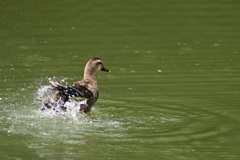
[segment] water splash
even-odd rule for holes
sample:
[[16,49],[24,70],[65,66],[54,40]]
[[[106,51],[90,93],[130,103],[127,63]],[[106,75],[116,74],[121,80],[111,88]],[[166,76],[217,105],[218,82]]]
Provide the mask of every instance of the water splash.
[[[71,118],[76,121],[80,120],[78,118],[79,110],[81,105],[87,105],[87,101],[86,100],[80,101],[76,101],[71,99],[64,104],[64,105],[67,109],[63,111],[61,108],[62,106],[62,101],[60,100],[55,103],[54,102],[54,107],[51,107],[53,108],[47,110],[47,111],[43,113],[47,115],[45,116],[51,116],[48,114],[55,115],[63,115],[69,118],[71,117]],[[37,90],[37,96],[41,98],[42,99],[42,106],[44,101],[45,100],[52,97],[48,96],[52,94],[52,93],[53,92],[49,93],[51,86],[47,85],[49,86],[43,86]],[[48,97],[46,98],[42,98],[43,97]]]
[[37,94],[38,97],[46,97],[47,95],[48,93],[49,95],[49,89],[52,87],[49,85],[47,86],[42,86],[38,89]]

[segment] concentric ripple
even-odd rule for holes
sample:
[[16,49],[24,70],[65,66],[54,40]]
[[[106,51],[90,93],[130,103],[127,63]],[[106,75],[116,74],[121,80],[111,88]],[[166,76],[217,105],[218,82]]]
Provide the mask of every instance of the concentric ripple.
[[[231,128],[229,128],[229,123],[234,123],[237,121],[230,118],[230,116],[222,111],[224,106],[215,103],[190,99],[186,99],[182,100],[166,98],[167,99],[154,99],[149,102],[148,100],[129,99],[123,100],[126,102],[121,105],[124,108],[117,108],[117,114],[122,110],[123,115],[115,115],[115,118],[122,122],[124,122],[123,125],[128,131],[126,132],[131,132],[132,134],[127,136],[126,140],[138,140],[143,138],[147,141],[152,142],[167,142],[190,141],[205,138],[213,136],[217,136],[231,131]],[[112,103],[118,103],[111,101],[107,101],[108,105]],[[145,136],[142,135],[143,132],[146,133]],[[151,136],[151,141],[148,140]]]

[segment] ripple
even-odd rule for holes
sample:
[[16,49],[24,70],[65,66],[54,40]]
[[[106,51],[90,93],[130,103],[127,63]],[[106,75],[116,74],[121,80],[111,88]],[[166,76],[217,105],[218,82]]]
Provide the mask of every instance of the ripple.
[[[231,132],[232,128],[229,127],[229,123],[236,123],[236,120],[232,119],[230,115],[222,112],[224,107],[216,103],[211,102],[195,100],[191,99],[180,100],[174,99],[174,100],[165,98],[167,99],[155,99],[150,102],[146,100],[132,99],[127,99],[122,101],[121,103],[119,102],[108,101],[108,105],[117,103],[120,104],[122,103],[123,108],[118,108],[118,110],[123,110],[124,114],[120,115],[115,115],[116,119],[124,122],[124,127],[127,128],[127,131],[133,133],[130,135],[129,133],[125,140],[130,141],[134,139],[136,141],[144,137],[146,137],[146,141],[152,142],[172,142],[189,141],[198,140],[209,137],[213,136],[217,136]],[[151,137],[151,141],[147,137]],[[145,135],[141,134],[145,132]]]
[[[37,147],[43,145],[54,143],[59,140],[69,144],[74,144],[75,140],[85,144],[82,140],[91,137],[97,137],[110,140],[114,142],[116,141],[126,143],[142,143],[151,144],[168,143],[199,141],[202,139],[210,137],[216,137],[230,132],[234,129],[229,124],[238,122],[231,118],[231,114],[227,113],[223,106],[216,103],[194,99],[180,99],[162,98],[156,99],[132,98],[120,99],[116,100],[110,99],[99,99],[89,114],[84,114],[78,113],[78,110],[73,110],[60,114],[50,110],[44,111],[37,110],[41,102],[29,98],[26,94],[26,101],[18,102],[14,103],[10,98],[8,106],[4,107],[5,116],[1,117],[1,124],[2,130],[9,134],[13,134],[30,135],[36,138],[33,142],[27,142],[29,146]],[[48,91],[48,86],[37,89],[35,95],[40,96],[46,96]],[[69,102],[69,105],[75,106],[74,102]]]

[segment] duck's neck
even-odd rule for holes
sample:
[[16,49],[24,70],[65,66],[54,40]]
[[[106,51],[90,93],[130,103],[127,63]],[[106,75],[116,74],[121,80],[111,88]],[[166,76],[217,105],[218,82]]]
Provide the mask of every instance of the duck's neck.
[[89,79],[87,80],[95,81],[96,83],[96,79],[94,75],[94,71],[90,68],[87,66],[86,65],[84,72],[84,78],[82,79],[86,80]]

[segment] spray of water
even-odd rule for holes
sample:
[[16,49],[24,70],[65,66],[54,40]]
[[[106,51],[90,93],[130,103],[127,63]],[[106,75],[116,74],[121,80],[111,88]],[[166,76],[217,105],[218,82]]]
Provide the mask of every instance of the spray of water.
[[[77,101],[70,99],[70,100],[65,103],[64,102],[64,107],[67,109],[63,111],[61,108],[62,108],[62,101],[60,100],[55,103],[54,102],[54,107],[51,108],[44,112],[44,114],[47,116],[51,116],[48,114],[55,115],[62,115],[69,118],[73,119],[74,121],[78,121],[79,119],[79,111],[80,107],[82,104],[87,105],[87,100]],[[50,91],[51,86],[42,86],[38,89],[37,93],[37,97],[41,97],[39,98],[42,102],[42,106],[44,101],[45,100],[49,98],[50,98],[51,92],[50,94],[51,89]]]

